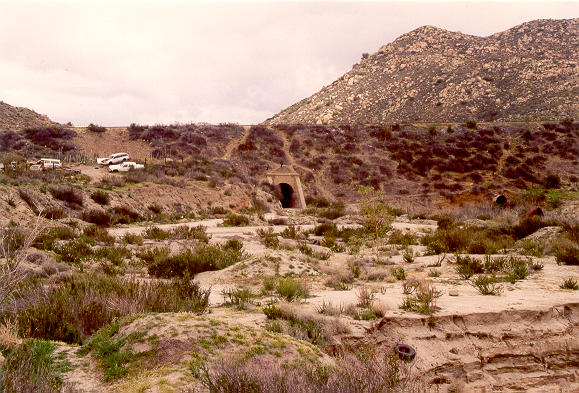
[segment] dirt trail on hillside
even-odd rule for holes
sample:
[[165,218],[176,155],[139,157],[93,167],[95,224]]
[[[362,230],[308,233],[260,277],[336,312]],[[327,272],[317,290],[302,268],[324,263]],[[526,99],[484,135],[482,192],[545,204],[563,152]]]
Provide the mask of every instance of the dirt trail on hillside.
[[244,132],[239,138],[231,140],[227,145],[225,149],[225,151],[222,157],[223,160],[230,160],[234,150],[239,146],[239,144],[244,142],[247,138],[248,137],[251,126],[241,126],[244,128]]

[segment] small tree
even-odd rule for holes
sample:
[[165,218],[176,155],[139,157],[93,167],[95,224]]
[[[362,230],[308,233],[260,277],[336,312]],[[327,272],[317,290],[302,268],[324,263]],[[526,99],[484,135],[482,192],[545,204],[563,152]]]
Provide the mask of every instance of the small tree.
[[101,133],[106,132],[106,128],[92,123],[91,123],[87,126],[87,130],[92,132]]
[[384,195],[382,191],[378,191],[371,187],[367,186],[359,186],[358,192],[361,196],[360,207],[360,213],[364,219],[364,225],[366,229],[373,234],[375,242],[375,253],[377,257],[379,246],[386,234],[391,228],[392,217],[390,213],[391,210],[389,206],[383,202]]

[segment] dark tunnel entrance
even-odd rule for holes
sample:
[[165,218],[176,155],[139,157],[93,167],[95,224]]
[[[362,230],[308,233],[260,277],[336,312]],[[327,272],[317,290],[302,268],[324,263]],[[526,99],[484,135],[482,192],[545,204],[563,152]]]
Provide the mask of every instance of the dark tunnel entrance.
[[294,207],[294,191],[292,187],[288,184],[286,183],[282,183],[280,184],[281,192],[281,198],[280,200],[283,208],[290,208]]

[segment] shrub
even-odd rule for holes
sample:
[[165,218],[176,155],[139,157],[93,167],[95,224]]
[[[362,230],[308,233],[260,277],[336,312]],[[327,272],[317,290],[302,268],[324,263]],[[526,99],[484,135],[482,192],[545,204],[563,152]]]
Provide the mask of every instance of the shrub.
[[280,234],[283,238],[292,239],[296,240],[300,238],[300,230],[293,225],[290,225],[284,229]]
[[567,278],[560,286],[561,289],[568,289],[575,290],[579,290],[579,286],[576,280],[572,278]]
[[125,234],[123,237],[123,242],[127,244],[132,244],[141,245],[143,244],[143,240],[142,236],[136,234],[126,233]]
[[96,190],[98,191],[93,192],[90,196],[92,200],[101,205],[108,205],[110,201],[110,197],[108,193],[104,191],[100,190]]
[[302,298],[308,297],[308,290],[306,286],[302,283],[291,278],[283,278],[279,280],[276,289],[276,291],[279,296],[290,302]]
[[400,268],[392,268],[391,273],[393,277],[400,281],[406,279],[406,273],[403,267],[398,267]]
[[[3,317],[16,320],[20,335],[24,337],[40,338],[71,343],[81,343],[89,336],[101,327],[121,316],[145,312],[203,312],[208,304],[209,290],[202,290],[198,284],[189,280],[170,281],[152,281],[144,282],[96,274],[75,275],[56,286],[47,286],[40,282],[32,282],[21,293],[21,297]],[[110,304],[122,304],[122,307],[111,307]]]
[[467,120],[465,124],[466,127],[471,129],[475,129],[477,128],[477,124],[476,121],[472,120]]
[[558,264],[572,265],[576,266],[579,265],[579,248],[571,244],[558,244],[555,249],[554,253],[556,260]]
[[499,279],[494,275],[488,275],[480,274],[473,282],[472,280],[472,285],[483,295],[498,295],[502,292],[503,288],[501,284]]
[[93,251],[89,244],[83,238],[72,240],[59,247],[54,248],[55,253],[57,253],[57,259],[67,263],[81,266],[83,262],[89,259],[93,256]]
[[246,288],[226,288],[222,290],[221,295],[225,298],[225,303],[230,305],[234,305],[240,310],[245,309],[245,304],[250,303],[255,296],[250,289]]
[[224,220],[223,225],[226,226],[230,227],[245,226],[249,225],[249,221],[248,217],[231,213],[229,214],[228,214]]
[[53,197],[59,200],[66,202],[71,205],[75,205],[82,206],[83,204],[83,195],[81,191],[72,187],[68,186],[63,186],[59,187],[51,187],[49,190]]
[[105,228],[99,227],[95,225],[92,225],[85,228],[83,232],[83,236],[88,242],[92,244],[96,241],[102,243],[108,244],[112,244],[115,242],[115,238],[109,234]]
[[268,230],[260,229],[256,233],[261,237],[264,244],[267,248],[277,249],[279,246],[279,239],[276,233],[274,233],[272,229],[268,227]]
[[366,393],[408,391],[409,381],[404,378],[405,373],[397,358],[392,353],[380,354],[373,349],[367,348],[355,353],[347,353],[340,357],[336,366],[330,368],[304,362],[298,365],[289,367],[281,367],[273,364],[265,368],[254,362],[224,362],[214,371],[210,373],[205,369],[201,378],[202,384],[208,389],[209,393],[242,392],[262,393],[269,392],[302,393],[330,393],[349,392]]
[[356,292],[358,300],[357,306],[360,307],[367,308],[371,308],[373,303],[375,299],[375,294],[370,291],[367,287],[363,286]]
[[157,215],[162,213],[163,207],[157,204],[152,204],[148,206],[148,210],[152,212],[152,213]]
[[560,178],[558,175],[550,174],[545,179],[543,183],[543,186],[547,189],[556,189],[560,187]]
[[51,250],[57,240],[69,240],[73,239],[77,236],[74,230],[69,227],[65,226],[59,226],[46,229],[36,236],[34,240],[32,245],[38,249],[47,250]]
[[106,132],[106,128],[101,126],[91,123],[87,126],[87,130],[93,132],[98,133],[102,133]]
[[165,240],[170,238],[171,236],[169,232],[155,226],[146,229],[144,233],[144,237],[147,239],[151,239],[159,241]]
[[427,282],[423,282],[418,287],[414,294],[406,297],[403,302],[399,307],[400,309],[425,314],[432,314],[436,309],[436,302],[439,297],[442,296],[442,292],[437,290],[434,286]]
[[101,210],[94,209],[90,209],[90,210],[82,212],[80,218],[84,221],[95,224],[99,226],[107,227],[113,224],[113,220],[112,216],[108,212]]
[[325,285],[335,290],[350,290],[354,281],[354,275],[348,275],[336,274],[338,275],[333,275],[324,282]]
[[483,263],[479,260],[468,256],[463,256],[457,255],[455,262],[457,266],[456,269],[457,273],[461,276],[461,278],[466,280],[470,278],[475,274],[484,273],[484,267]]
[[219,270],[229,266],[241,260],[244,255],[238,244],[229,244],[229,242],[224,245],[201,245],[192,250],[190,249],[180,254],[172,256],[156,256],[148,267],[148,271],[150,275],[161,278],[182,277],[188,276],[193,277],[198,273],[205,271]]

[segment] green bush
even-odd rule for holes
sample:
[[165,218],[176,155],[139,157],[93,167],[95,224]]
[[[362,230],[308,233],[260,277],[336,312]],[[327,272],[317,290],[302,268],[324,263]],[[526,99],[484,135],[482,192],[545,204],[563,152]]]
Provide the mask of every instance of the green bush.
[[482,262],[476,259],[469,256],[463,256],[457,255],[456,257],[455,264],[457,265],[456,269],[457,273],[461,276],[461,278],[466,280],[470,278],[475,274],[484,273],[484,266]]
[[406,273],[403,267],[398,267],[400,268],[392,268],[391,273],[393,277],[400,281],[406,279]]

